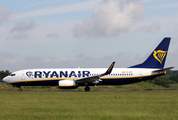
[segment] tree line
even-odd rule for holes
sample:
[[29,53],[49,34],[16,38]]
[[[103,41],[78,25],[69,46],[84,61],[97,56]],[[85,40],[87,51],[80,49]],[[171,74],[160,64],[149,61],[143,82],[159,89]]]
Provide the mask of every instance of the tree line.
[[166,75],[161,76],[156,78],[152,80],[148,80],[148,82],[156,84],[160,86],[166,87],[170,87],[170,84],[178,84],[178,71],[176,70],[171,70],[167,71]]
[[4,70],[0,71],[0,82],[2,82],[2,79],[7,76],[10,75],[10,71],[9,70],[3,71]]

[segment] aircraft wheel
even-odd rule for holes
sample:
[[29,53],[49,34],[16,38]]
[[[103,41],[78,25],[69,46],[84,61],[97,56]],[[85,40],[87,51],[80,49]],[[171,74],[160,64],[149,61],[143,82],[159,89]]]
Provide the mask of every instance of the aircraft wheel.
[[18,91],[21,92],[22,90],[20,87]]
[[85,91],[90,91],[90,87],[86,86],[85,89]]

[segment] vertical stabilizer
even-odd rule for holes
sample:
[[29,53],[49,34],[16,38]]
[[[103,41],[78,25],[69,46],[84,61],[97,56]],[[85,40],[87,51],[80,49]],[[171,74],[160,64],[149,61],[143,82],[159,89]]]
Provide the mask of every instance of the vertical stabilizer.
[[171,38],[169,37],[165,37],[167,38],[164,38],[161,42],[151,54],[146,60],[147,61],[145,61],[141,64],[139,64],[134,66],[128,67],[131,68],[150,68],[159,69],[163,69],[164,67],[164,63],[165,65],[166,58],[168,51],[169,46]]

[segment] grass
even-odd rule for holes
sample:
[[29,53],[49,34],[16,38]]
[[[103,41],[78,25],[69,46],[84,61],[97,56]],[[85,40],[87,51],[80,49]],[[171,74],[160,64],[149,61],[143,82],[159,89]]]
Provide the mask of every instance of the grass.
[[[165,88],[152,83],[146,82],[139,82],[139,83],[124,85],[117,85],[111,86],[113,85],[109,86],[108,85],[106,86],[91,86],[91,91],[97,91],[106,90],[104,91],[111,90],[156,90],[171,89],[178,89],[178,85],[177,88],[175,87]],[[76,89],[67,89],[69,90],[63,89],[58,89],[58,87],[56,86],[22,86],[22,90],[25,91],[84,91],[84,88],[86,87],[79,87]],[[0,91],[17,91],[18,89],[19,88],[14,88],[14,87],[2,84],[0,84]]]
[[170,88],[173,89],[178,89],[178,84],[170,84]]
[[159,120],[177,120],[178,116],[178,99],[177,92],[63,92],[65,93],[57,92],[20,92],[22,93],[16,92],[0,92],[0,119],[3,120],[34,120],[41,119],[46,120],[51,119],[55,120],[59,119],[82,120],[86,119],[87,120],[99,120],[97,119],[108,120],[112,119],[115,120]]

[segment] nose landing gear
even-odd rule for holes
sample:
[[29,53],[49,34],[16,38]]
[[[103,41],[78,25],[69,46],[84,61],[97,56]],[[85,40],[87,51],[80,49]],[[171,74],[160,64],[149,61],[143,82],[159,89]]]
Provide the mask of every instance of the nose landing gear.
[[22,90],[20,86],[18,90],[20,93]]

